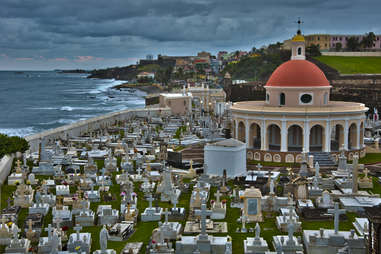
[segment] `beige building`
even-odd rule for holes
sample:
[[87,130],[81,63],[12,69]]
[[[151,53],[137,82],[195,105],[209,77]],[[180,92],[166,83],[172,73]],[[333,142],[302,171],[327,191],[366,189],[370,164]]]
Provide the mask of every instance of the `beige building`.
[[177,115],[185,115],[191,112],[192,108],[192,95],[189,93],[161,93],[159,99],[159,106],[164,108],[168,106],[171,110],[172,114]]
[[364,143],[363,139],[365,114],[369,110],[364,104],[351,102],[333,101],[329,99],[331,85],[321,70],[315,65],[305,59],[305,39],[299,32],[292,40],[292,55],[290,60],[282,64],[273,72],[266,85],[266,101],[247,101],[234,103],[232,107],[233,133],[234,137],[247,144],[247,158],[251,159],[278,162],[300,162],[302,158],[301,152],[322,152],[331,153],[335,158],[341,148],[346,149],[350,161],[355,153],[361,157],[365,155]]
[[192,95],[195,106],[201,108],[206,112],[213,112],[215,108],[217,103],[226,101],[226,94],[222,88],[212,88],[212,89],[207,85],[205,86],[202,82],[201,86],[196,86],[192,87],[188,84],[186,91],[191,93]]
[[312,44],[317,45],[320,47],[320,50],[329,50],[330,48],[330,42],[331,36],[327,34],[312,34],[310,35],[306,35],[305,37],[306,47],[308,47],[312,45]]

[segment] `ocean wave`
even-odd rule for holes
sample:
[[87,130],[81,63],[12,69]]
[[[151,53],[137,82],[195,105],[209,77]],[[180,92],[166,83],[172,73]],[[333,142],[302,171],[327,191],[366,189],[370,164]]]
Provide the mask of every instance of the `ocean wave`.
[[67,106],[63,106],[59,109],[62,111],[72,111],[76,110],[89,111],[99,109],[96,107],[77,107]]
[[56,110],[59,108],[55,107],[34,107],[29,109],[38,110]]
[[34,128],[35,127],[27,127],[23,128],[0,128],[0,133],[5,134],[11,136],[20,136],[22,137],[30,135],[35,133],[39,131]]
[[122,81],[113,79],[108,79],[110,80],[106,80],[102,81],[105,83],[98,84],[96,88],[89,91],[89,94],[98,94],[107,92],[108,90],[114,86],[119,85],[125,82],[126,81]]

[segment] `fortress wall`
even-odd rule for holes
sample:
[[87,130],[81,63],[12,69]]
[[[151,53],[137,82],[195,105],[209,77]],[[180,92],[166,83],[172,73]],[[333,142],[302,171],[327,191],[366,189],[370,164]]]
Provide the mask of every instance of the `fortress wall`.
[[65,139],[73,137],[77,137],[86,133],[90,131],[94,131],[103,128],[114,125],[119,121],[125,121],[130,119],[134,117],[147,117],[149,116],[154,117],[162,115],[169,115],[171,111],[169,108],[143,108],[139,109],[124,110],[117,112],[110,113],[96,117],[81,121],[76,122],[72,124],[63,126],[53,129],[48,130],[43,132],[24,137],[30,143],[30,151],[34,152],[38,151],[39,144],[43,138],[48,142],[57,139]]

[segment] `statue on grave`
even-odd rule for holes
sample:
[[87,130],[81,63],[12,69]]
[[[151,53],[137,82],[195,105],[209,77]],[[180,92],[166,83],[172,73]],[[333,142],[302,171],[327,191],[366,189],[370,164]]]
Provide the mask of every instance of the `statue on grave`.
[[103,254],[104,250],[105,252],[107,248],[107,243],[109,236],[107,229],[106,230],[106,225],[104,225],[100,232],[99,236],[100,242],[100,247]]

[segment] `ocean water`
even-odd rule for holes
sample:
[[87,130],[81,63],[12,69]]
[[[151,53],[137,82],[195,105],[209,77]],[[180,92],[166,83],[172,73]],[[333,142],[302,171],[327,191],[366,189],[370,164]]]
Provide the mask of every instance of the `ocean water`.
[[0,71],[0,133],[11,135],[25,136],[78,121],[83,120],[100,115],[125,109],[144,107],[145,103],[144,99],[145,93],[141,91],[133,89],[118,91],[110,88],[124,82],[122,81],[95,79],[87,79],[87,74],[64,74],[51,71],[41,72],[24,72]]

